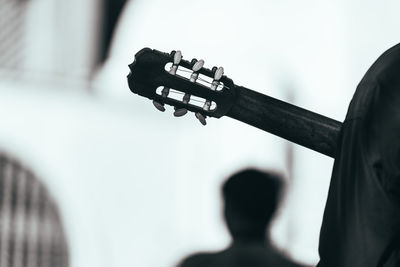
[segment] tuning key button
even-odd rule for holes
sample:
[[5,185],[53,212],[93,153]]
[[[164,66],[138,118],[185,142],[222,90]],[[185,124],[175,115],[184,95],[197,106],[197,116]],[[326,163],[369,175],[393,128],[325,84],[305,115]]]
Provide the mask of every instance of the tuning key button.
[[187,109],[183,108],[179,108],[181,109],[176,109],[173,114],[175,117],[179,117],[183,116],[187,113]]
[[154,100],[153,99],[153,104],[159,111],[164,112],[165,110],[164,104],[158,102]]
[[178,65],[180,62],[182,58],[182,54],[180,50],[177,50],[174,55],[173,65],[174,63],[174,65]]
[[219,67],[219,68],[215,70],[214,77],[214,78],[211,84],[211,90],[216,91],[218,87],[219,83],[219,81],[221,78],[223,74],[224,70],[222,67]]
[[202,125],[206,125],[207,124],[206,121],[206,117],[201,114],[202,113],[196,112],[195,115],[198,120],[199,120]]
[[193,65],[192,69],[194,72],[198,72],[204,65],[204,59],[203,61],[202,59],[198,61]]
[[169,71],[170,74],[175,75],[178,69],[179,63],[180,63],[182,58],[182,54],[181,51],[177,50],[178,51],[173,51],[171,52],[171,56],[173,56],[173,63]]
[[[196,82],[196,79],[197,81],[199,75],[198,71],[202,68],[204,64],[204,60],[200,60],[198,61],[195,59],[193,59],[191,63],[193,64],[192,69],[193,72],[190,77],[190,81],[192,82]],[[174,113],[174,116],[179,117],[184,115],[187,113],[187,109],[183,108],[179,108],[181,109],[176,109]],[[188,104],[190,100],[191,95],[187,93],[186,92],[183,98],[183,102],[184,104]]]
[[220,80],[224,72],[224,71],[223,67],[219,67],[215,72],[214,76],[214,80],[218,80],[216,81]]
[[191,82],[196,82],[196,79],[197,81],[199,75],[198,71],[202,68],[204,64],[204,60],[201,60],[197,61],[193,60],[191,61],[195,62],[192,68],[193,73],[191,74],[190,79]]

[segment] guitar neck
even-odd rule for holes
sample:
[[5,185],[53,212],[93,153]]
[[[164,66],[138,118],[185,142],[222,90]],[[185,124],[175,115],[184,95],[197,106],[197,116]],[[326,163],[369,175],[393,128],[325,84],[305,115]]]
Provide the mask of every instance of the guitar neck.
[[[204,61],[199,61],[195,59],[191,61],[183,60],[180,51],[173,51],[169,54],[149,48],[145,48],[136,53],[134,62],[129,65],[130,71],[128,78],[128,83],[132,92],[152,100],[156,108],[161,111],[165,111],[164,104],[175,106],[174,116],[182,116],[189,111],[194,112],[201,123],[206,124],[205,117],[214,117],[219,118],[225,115],[261,129],[331,157],[335,157],[336,144],[342,124],[337,121],[318,114],[287,103],[234,84],[232,80],[223,74],[223,69],[215,67],[211,70],[203,67]],[[203,106],[194,105],[189,102],[191,94],[206,100]],[[211,85],[198,83],[199,75],[205,76],[212,80]],[[177,75],[178,67],[185,69],[191,74],[190,78]],[[173,89],[184,94],[183,98],[169,97]],[[217,103],[217,108],[213,110],[209,109],[212,103]],[[171,64],[168,71],[164,70],[167,64]],[[217,90],[220,82],[225,86]],[[164,88],[161,92],[156,93],[159,87]]]
[[338,136],[343,123],[293,105],[248,89],[240,86],[236,86],[236,100],[232,108],[227,114],[227,116],[281,137],[295,143],[334,158],[335,154]]

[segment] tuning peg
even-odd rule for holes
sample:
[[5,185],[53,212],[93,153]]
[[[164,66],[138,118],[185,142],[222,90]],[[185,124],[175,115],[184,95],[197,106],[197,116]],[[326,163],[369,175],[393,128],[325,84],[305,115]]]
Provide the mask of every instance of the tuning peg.
[[[213,67],[212,71],[214,72],[214,78],[211,84],[211,90],[216,91],[219,84],[219,80],[220,80],[224,72],[224,71],[223,67]],[[203,106],[203,109],[207,111],[209,111],[211,106],[211,102],[210,100],[206,100]]]
[[216,90],[217,90],[219,84],[219,80],[220,80],[222,76],[224,71],[223,67],[219,67],[219,68],[214,67],[213,70],[215,70],[214,74],[214,78],[211,84],[211,90],[215,91]]
[[183,116],[187,113],[187,109],[183,108],[179,108],[181,109],[175,109],[174,113],[172,114],[176,117],[180,117]]
[[190,79],[191,82],[196,82],[196,79],[197,81],[199,75],[198,71],[202,68],[204,64],[204,60],[202,60],[202,59],[198,61],[194,59],[193,58],[192,63],[193,64],[192,69],[193,73],[191,74]]
[[[170,69],[169,72],[171,74],[175,75],[177,71],[178,67],[179,64],[182,58],[182,54],[180,50],[176,50],[178,51],[172,51],[171,53],[171,57],[173,54],[173,64]],[[164,104],[158,102],[154,100],[153,103],[154,106],[159,110],[163,112],[165,111],[165,109]],[[169,95],[170,88],[166,87],[164,87],[162,91],[162,97],[165,98]]]
[[[163,112],[165,111],[165,108],[163,103],[158,102],[154,100],[153,101],[153,105],[159,110]],[[170,89],[168,87],[164,87],[161,93],[161,96],[164,98],[166,98],[169,94]]]
[[219,67],[215,72],[214,76],[214,80],[218,81],[219,80],[220,80],[224,72],[224,71],[223,67]]
[[[185,115],[187,113],[187,109],[185,108],[181,108],[179,109],[175,109],[174,116],[179,117]],[[191,95],[186,93],[185,92],[183,99],[183,101],[181,101],[185,104],[188,104],[190,100]]]
[[203,116],[201,113],[197,112],[196,111],[195,115],[198,120],[199,120],[202,125],[206,125],[207,124],[206,121],[206,116]]
[[204,65],[204,59],[203,61],[202,59],[198,61],[193,65],[192,70],[195,72],[199,71]]
[[169,73],[175,75],[178,69],[178,66],[182,58],[182,54],[180,50],[175,51],[177,52],[171,52],[171,56],[173,53],[173,63],[169,71]]
[[[193,59],[192,62],[193,66],[192,69],[193,73],[191,75],[190,80],[191,82],[195,82],[198,78],[198,74],[199,75],[197,72],[204,66],[204,60],[200,60],[198,61],[195,59]],[[184,115],[187,113],[187,109],[185,108],[178,108],[180,109],[176,109],[174,113],[173,113],[175,117],[179,117]],[[183,102],[184,104],[188,104],[190,100],[191,95],[186,93],[185,94],[183,98]]]
[[180,50],[177,50],[174,55],[173,65],[174,63],[174,65],[178,65],[180,62],[182,58],[182,54]]
[[159,111],[164,112],[165,110],[164,104],[161,103],[154,100],[153,99],[153,104]]

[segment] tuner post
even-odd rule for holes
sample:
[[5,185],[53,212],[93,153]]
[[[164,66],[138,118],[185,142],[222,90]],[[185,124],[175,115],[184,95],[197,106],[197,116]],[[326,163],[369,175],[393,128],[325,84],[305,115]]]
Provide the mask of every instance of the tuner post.
[[[218,87],[220,79],[221,79],[224,72],[223,66],[218,68],[213,66],[212,71],[214,72],[214,76],[213,80],[211,84],[211,90],[216,91]],[[195,115],[198,120],[204,125],[206,125],[206,116],[201,114],[200,112],[197,112]],[[203,107],[203,110],[208,111],[209,111],[211,106],[211,102],[210,100],[206,100]]]
[[[204,60],[202,60],[202,59],[198,61],[195,59],[194,59],[190,62],[193,64],[192,69],[193,72],[192,73],[189,80],[194,83],[196,82],[199,76],[199,71],[204,65]],[[187,109],[185,108],[175,109],[174,115],[175,117],[179,117],[184,115],[187,113]],[[185,93],[182,100],[184,104],[188,104],[190,100],[191,95],[187,93]]]
[[[169,71],[170,74],[175,75],[178,69],[179,64],[182,58],[182,54],[180,50],[176,50],[178,51],[172,51],[170,55],[173,57],[173,63]],[[153,105],[160,111],[164,112],[165,110],[164,103],[161,103],[155,100],[153,100]],[[164,98],[168,97],[170,90],[170,88],[164,86],[164,87],[161,94],[162,98]]]

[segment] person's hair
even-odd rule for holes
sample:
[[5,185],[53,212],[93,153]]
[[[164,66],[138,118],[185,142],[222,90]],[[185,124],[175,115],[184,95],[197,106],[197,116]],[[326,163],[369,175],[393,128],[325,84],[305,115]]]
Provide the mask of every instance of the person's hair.
[[266,172],[251,168],[240,171],[231,176],[223,185],[222,192],[225,204],[225,215],[229,230],[233,236],[244,236],[259,235],[265,233],[267,227],[277,207],[282,184],[282,178],[279,174],[271,172]]

